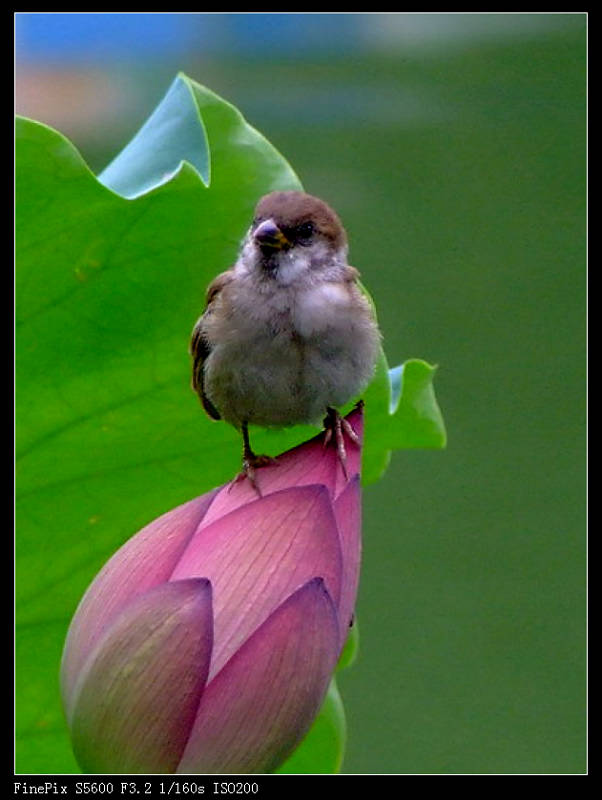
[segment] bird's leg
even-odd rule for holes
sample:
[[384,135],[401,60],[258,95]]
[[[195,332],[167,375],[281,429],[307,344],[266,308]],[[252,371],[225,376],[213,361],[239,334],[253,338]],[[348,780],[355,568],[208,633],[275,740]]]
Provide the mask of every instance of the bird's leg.
[[348,480],[346,448],[345,447],[345,433],[356,446],[360,446],[360,441],[351,424],[335,409],[329,407],[327,410],[327,415],[324,421],[325,434],[324,435],[324,446],[327,446],[334,437],[334,443],[336,447],[339,460],[346,480]]
[[256,455],[251,448],[249,439],[248,422],[242,422],[241,429],[243,439],[242,472],[237,476],[236,481],[246,477],[260,497],[261,495],[256,479],[255,470],[260,467],[276,463],[276,459],[265,455]]

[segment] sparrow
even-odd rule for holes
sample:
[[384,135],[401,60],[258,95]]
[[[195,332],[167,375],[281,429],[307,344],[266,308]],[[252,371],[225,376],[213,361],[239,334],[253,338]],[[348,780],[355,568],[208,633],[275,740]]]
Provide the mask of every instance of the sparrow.
[[380,332],[370,303],[358,285],[359,271],[348,264],[348,238],[337,214],[322,199],[297,191],[278,191],[263,196],[256,206],[253,221],[243,240],[235,265],[215,278],[207,288],[205,310],[194,326],[189,347],[192,358],[192,385],[210,418],[225,420],[241,432],[243,441],[242,471],[258,492],[255,469],[275,460],[252,452],[248,426],[283,427],[299,424],[319,424],[324,419],[326,445],[333,438],[346,476],[345,433],[357,444],[356,434],[337,409],[362,392],[372,377],[380,348]]

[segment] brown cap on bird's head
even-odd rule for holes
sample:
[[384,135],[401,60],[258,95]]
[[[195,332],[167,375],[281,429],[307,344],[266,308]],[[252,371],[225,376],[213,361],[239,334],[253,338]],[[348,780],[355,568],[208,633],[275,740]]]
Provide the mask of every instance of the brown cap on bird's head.
[[348,244],[345,231],[338,216],[325,202],[314,196],[299,191],[280,191],[268,194],[261,198],[256,207],[253,228],[257,228],[261,223],[271,220],[288,240],[301,242],[314,234],[321,236],[334,248],[338,249]]

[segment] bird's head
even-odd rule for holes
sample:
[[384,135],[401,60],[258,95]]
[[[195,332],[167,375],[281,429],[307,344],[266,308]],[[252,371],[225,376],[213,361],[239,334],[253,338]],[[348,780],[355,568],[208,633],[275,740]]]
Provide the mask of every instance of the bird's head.
[[289,191],[271,193],[263,197],[256,206],[254,218],[243,245],[243,259],[248,270],[260,273],[284,285],[293,283],[310,275],[317,277],[346,263],[347,253],[347,239],[345,231],[336,213],[322,200],[302,192]]

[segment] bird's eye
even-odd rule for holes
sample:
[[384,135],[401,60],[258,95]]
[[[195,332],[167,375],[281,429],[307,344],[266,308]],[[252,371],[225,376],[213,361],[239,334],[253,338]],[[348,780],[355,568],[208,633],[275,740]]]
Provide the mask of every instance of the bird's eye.
[[307,239],[313,235],[314,231],[314,224],[310,222],[306,222],[302,224],[297,228],[297,234],[299,238],[303,239]]

